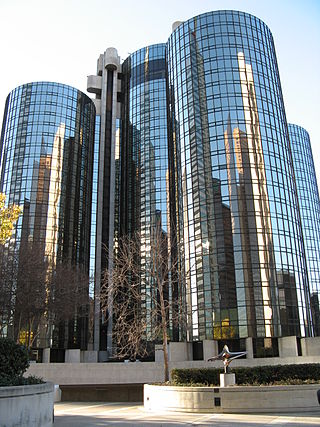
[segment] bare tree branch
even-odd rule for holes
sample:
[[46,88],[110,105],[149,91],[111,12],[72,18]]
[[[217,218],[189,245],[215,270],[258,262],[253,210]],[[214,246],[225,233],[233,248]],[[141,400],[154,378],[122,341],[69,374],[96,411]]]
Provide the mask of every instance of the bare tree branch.
[[138,233],[131,238],[125,236],[119,240],[114,256],[113,270],[105,272],[100,291],[101,308],[108,322],[112,322],[114,353],[115,357],[125,357],[135,359],[139,357],[144,357],[154,350],[154,344],[159,343],[163,344],[165,380],[169,380],[168,353],[168,341],[173,334],[173,329],[177,327],[185,331],[186,318],[182,308],[184,304],[179,304],[173,292],[173,278],[179,277],[179,266],[177,260],[172,255],[168,242],[167,234],[159,227],[155,226],[150,235]]

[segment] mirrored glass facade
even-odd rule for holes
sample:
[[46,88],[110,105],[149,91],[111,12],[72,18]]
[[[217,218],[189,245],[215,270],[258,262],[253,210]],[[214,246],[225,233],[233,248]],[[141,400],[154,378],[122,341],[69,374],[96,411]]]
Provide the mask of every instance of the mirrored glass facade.
[[[171,243],[170,226],[170,206],[168,202],[169,179],[167,113],[166,44],[159,44],[144,48],[132,54],[122,65],[123,81],[122,91],[123,91],[121,147],[122,163],[121,219],[120,226],[120,235],[133,235],[138,233],[141,245],[140,261],[142,273],[141,278],[141,289],[145,296],[141,310],[151,318],[147,322],[149,328],[146,332],[147,336],[153,327],[151,316],[157,298],[153,295],[157,292],[152,277],[148,275],[155,255],[151,252],[160,250],[152,244],[153,236],[161,237],[162,251],[166,252],[167,261],[169,265],[169,247]],[[174,285],[169,291],[175,293]],[[170,333],[172,338],[174,332],[171,327]],[[171,299],[172,295],[165,297]]]
[[[53,274],[57,265],[63,262],[80,267],[85,273],[89,274],[90,234],[93,148],[95,121],[95,108],[93,102],[84,94],[76,89],[62,84],[43,82],[25,84],[13,90],[7,99],[1,138],[0,191],[7,195],[7,203],[14,203],[22,207],[23,211],[18,220],[13,236],[3,249],[4,252],[16,253],[20,261],[21,254],[36,251],[38,260],[46,266],[46,275]],[[38,335],[36,347],[63,346],[71,348],[87,348],[87,319],[76,318],[69,329],[68,334],[56,325],[52,326],[48,319],[40,321],[33,333]],[[48,299],[50,294],[50,289],[45,289]],[[15,325],[8,325],[9,330]]]
[[169,143],[173,148],[176,193],[175,210],[179,225],[179,239],[184,248],[184,268],[188,316],[188,340],[231,339],[249,337],[270,337],[313,334],[310,312],[310,299],[297,197],[284,108],[272,34],[262,21],[246,13],[230,11],[219,11],[204,14],[180,24],[170,37],[167,46],[168,80],[170,107],[170,125],[173,131]]
[[320,314],[319,309],[320,285],[320,205],[319,194],[309,135],[307,131],[301,127],[290,123],[288,127],[295,173],[300,210],[304,243],[311,296],[311,310],[314,327],[314,334],[320,336]]

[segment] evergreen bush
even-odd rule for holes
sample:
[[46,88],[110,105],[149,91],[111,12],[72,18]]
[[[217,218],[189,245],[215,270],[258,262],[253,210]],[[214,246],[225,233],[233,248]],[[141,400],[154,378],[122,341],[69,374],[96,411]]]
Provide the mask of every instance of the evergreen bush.
[[0,386],[10,386],[23,385],[38,384],[43,382],[41,379],[33,376],[29,376],[28,378],[24,378],[23,375],[29,366],[29,357],[27,349],[22,345],[16,344],[13,340],[6,338],[0,338]]
[[0,338],[0,376],[14,379],[22,376],[29,366],[29,358],[27,349],[23,346],[15,343],[13,340],[6,338]]
[[[315,383],[320,383],[320,364],[300,364],[298,365],[287,365],[265,366],[246,368],[233,368],[231,372],[235,373],[237,385],[261,385],[284,384]],[[171,380],[173,385],[185,385],[189,386],[196,385],[219,386],[220,382],[220,374],[224,370],[213,368],[202,368],[194,369],[173,369],[171,372]]]

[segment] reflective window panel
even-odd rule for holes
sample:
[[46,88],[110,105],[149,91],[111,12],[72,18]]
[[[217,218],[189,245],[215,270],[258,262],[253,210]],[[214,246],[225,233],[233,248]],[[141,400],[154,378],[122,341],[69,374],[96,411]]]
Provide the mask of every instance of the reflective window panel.
[[310,300],[310,304],[315,335],[320,336],[320,313],[319,308],[320,284],[320,205],[319,194],[310,141],[309,135],[307,131],[301,127],[290,123],[288,127],[291,145],[293,160],[299,203],[301,219],[309,282],[309,286],[311,294]]
[[180,24],[170,36],[167,46],[168,83],[170,106],[169,110],[170,144],[174,161],[175,191],[174,209],[177,220],[177,231],[180,244],[183,248],[185,288],[187,307],[187,335],[189,340],[246,338],[251,337],[264,338],[291,335],[303,336],[312,334],[311,316],[308,308],[310,302],[302,235],[287,127],[272,33],[261,20],[246,13],[231,11],[218,11],[203,14]]
[[[45,292],[47,302],[58,299],[48,284],[50,278],[57,274],[57,268],[63,262],[79,268],[88,276],[89,270],[92,176],[95,121],[95,108],[93,103],[87,96],[76,89],[62,84],[43,82],[25,84],[13,90],[7,99],[1,138],[0,190],[6,194],[8,203],[15,203],[23,208],[12,237],[1,251],[3,256],[9,256],[21,266],[22,261],[26,256],[34,257],[34,275],[38,274],[38,270],[44,271],[43,287],[36,292]],[[63,323],[56,324],[52,313],[48,310],[39,310],[32,322],[31,330],[24,333],[33,335],[33,345],[37,347],[86,348],[88,336],[87,317],[78,312],[73,320],[67,326]],[[15,336],[18,322],[24,321],[22,316],[11,307],[14,311],[3,320],[7,322],[7,335]],[[18,278],[16,284],[17,295],[26,290],[21,289],[18,268]],[[35,301],[39,295],[34,294]],[[66,275],[66,286],[69,279]]]

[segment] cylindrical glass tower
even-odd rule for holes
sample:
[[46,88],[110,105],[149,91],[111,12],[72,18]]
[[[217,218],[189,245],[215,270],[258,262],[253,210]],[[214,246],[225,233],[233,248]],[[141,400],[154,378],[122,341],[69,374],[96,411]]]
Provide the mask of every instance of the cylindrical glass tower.
[[320,201],[316,175],[314,165],[310,140],[308,132],[301,127],[290,123],[288,127],[296,181],[300,210],[307,266],[311,296],[311,309],[315,335],[320,336],[320,313],[319,309],[320,287],[320,261],[319,257],[320,251]]
[[180,24],[169,38],[167,56],[169,78],[170,122],[172,128],[171,145],[174,149],[176,189],[175,211],[180,225],[179,237],[184,250],[187,304],[188,310],[188,340],[249,338],[264,338],[291,335],[303,336],[311,334],[311,319],[309,311],[309,293],[299,213],[285,113],[272,34],[266,25],[259,19],[246,13],[231,11],[218,11],[200,15]]
[[[22,255],[36,252],[38,262],[44,263],[47,273],[43,279],[45,284],[58,264],[63,262],[79,267],[88,274],[89,267],[92,173],[93,148],[95,119],[95,108],[93,102],[84,94],[76,89],[62,84],[43,82],[35,82],[18,87],[9,94],[6,104],[1,139],[0,191],[7,195],[7,202],[20,205],[23,209],[12,238],[3,249],[4,253],[15,252],[20,263]],[[36,320],[32,320],[33,330],[28,333],[38,337],[35,345],[42,347],[66,345],[70,348],[77,347],[85,348],[87,343],[87,329],[86,322],[75,321],[66,338],[65,333],[62,344],[60,333],[39,332],[39,328],[48,328],[49,320],[44,321],[45,311],[39,310]],[[10,328],[19,318],[19,313],[15,313],[14,318],[8,320]],[[46,288],[46,298],[49,299],[50,290]]]
[[[123,64],[123,85],[124,101],[122,111],[122,146],[121,150],[122,162],[122,180],[123,190],[121,194],[122,203],[121,230],[121,235],[139,235],[140,243],[141,291],[145,296],[141,309],[151,319],[147,321],[147,339],[151,339],[151,335],[154,327],[151,313],[157,300],[155,296],[158,291],[150,272],[153,267],[154,257],[158,254],[166,252],[167,262],[169,266],[169,248],[171,244],[170,223],[170,209],[168,201],[169,181],[167,122],[166,52],[166,44],[157,44],[142,49],[132,54]],[[176,289],[166,289],[168,299],[175,298]],[[178,332],[171,329],[172,337],[178,341]],[[160,248],[154,247],[160,244]]]

